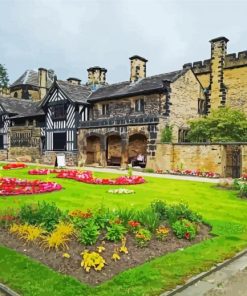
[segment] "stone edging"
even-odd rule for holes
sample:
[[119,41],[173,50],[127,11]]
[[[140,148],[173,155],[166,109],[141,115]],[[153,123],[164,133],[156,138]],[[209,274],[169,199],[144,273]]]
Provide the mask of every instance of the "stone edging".
[[181,292],[187,288],[193,285],[201,280],[205,277],[219,270],[233,262],[243,256],[247,254],[247,249],[244,250],[238,253],[233,257],[222,262],[218,264],[217,264],[209,270],[205,272],[203,272],[195,276],[190,278],[184,285],[179,285],[174,289],[170,291],[160,294],[160,296],[171,296],[176,295],[176,294]]
[[7,295],[5,296],[20,296],[20,295],[10,289],[6,286],[0,283],[0,293],[1,291]]

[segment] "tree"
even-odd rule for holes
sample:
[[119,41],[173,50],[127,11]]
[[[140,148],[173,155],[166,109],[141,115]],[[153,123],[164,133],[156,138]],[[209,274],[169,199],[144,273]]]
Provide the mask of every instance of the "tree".
[[171,142],[172,140],[172,133],[173,127],[171,126],[166,125],[166,127],[162,130],[161,135],[161,142],[164,143]]
[[8,77],[7,69],[1,64],[0,65],[0,88],[3,88],[8,87],[9,78]]
[[208,117],[207,117],[189,121],[190,126],[190,130],[188,134],[188,140],[195,142],[203,142],[207,141],[212,142],[247,142],[247,118],[244,112],[238,110],[234,110],[225,107],[212,111]]

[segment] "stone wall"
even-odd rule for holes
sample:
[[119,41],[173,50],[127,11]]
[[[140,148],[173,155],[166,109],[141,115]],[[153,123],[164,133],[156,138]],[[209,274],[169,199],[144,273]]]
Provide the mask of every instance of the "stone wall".
[[[222,176],[226,176],[229,171],[227,160],[227,151],[231,145],[225,144],[163,144],[159,143],[157,146],[156,153],[155,157],[148,157],[147,167],[155,170],[160,169],[164,170],[181,169],[200,169],[206,171],[210,171],[218,173]],[[238,144],[235,146],[239,146],[241,150],[241,160],[242,164],[240,168],[240,173],[247,172],[247,144]]]
[[7,159],[7,154],[8,156],[7,151],[6,149],[2,149],[1,151],[0,149],[0,161],[6,161]]
[[[178,139],[178,130],[181,128],[188,128],[188,120],[199,117],[198,110],[198,99],[200,98],[205,99],[203,94],[202,89],[195,76],[191,70],[189,70],[179,78],[173,83],[171,85],[171,89],[170,100],[171,104],[169,117],[164,122],[165,125],[168,119],[170,126],[173,126],[173,137],[172,141],[177,143]],[[161,131],[163,127],[161,125],[160,130]]]
[[8,159],[16,161],[35,162],[40,162],[41,152],[40,134],[41,132],[40,128],[33,125],[28,125],[26,126],[13,126],[9,128],[9,134],[10,144],[8,156]]
[[[145,114],[148,115],[159,115],[161,110],[161,96],[165,96],[163,95],[154,93],[150,95],[144,95],[132,97],[118,99],[112,100],[105,100],[101,102],[94,104],[92,112],[92,119],[102,119],[111,117],[124,116],[136,116]],[[139,99],[144,99],[144,112],[135,112],[135,101]],[[102,115],[102,105],[106,105],[104,104],[109,104],[109,111],[107,115]]]
[[41,157],[42,159],[42,163],[51,165],[55,165],[55,162],[57,154],[62,155],[60,154],[64,154],[65,156],[66,167],[67,166],[77,166],[78,164],[78,154],[75,150],[75,152],[67,152],[63,151],[59,152],[53,151],[44,151]]

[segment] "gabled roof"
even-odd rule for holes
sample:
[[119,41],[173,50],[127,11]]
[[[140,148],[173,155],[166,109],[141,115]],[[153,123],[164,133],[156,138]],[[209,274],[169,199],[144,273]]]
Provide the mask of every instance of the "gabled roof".
[[44,106],[47,101],[49,98],[50,93],[57,87],[61,90],[68,99],[69,100],[75,103],[84,104],[88,104],[87,101],[88,98],[92,92],[90,88],[88,86],[84,85],[79,85],[73,84],[67,81],[60,80],[56,80],[53,84],[49,91],[44,98],[40,105],[40,106]]
[[[37,87],[39,86],[38,75],[38,71],[32,70],[26,70],[13,84],[12,83],[10,87],[13,87],[19,85],[31,85]],[[47,87],[49,88],[53,82],[52,77],[49,77],[49,72],[48,74]]]
[[187,69],[184,69],[176,71],[157,75],[141,79],[136,82],[127,81],[110,85],[104,86],[98,89],[89,97],[88,101],[91,102],[105,99],[110,98],[108,99],[134,95],[136,95],[156,91],[162,90],[164,86],[163,81],[166,80],[173,82],[176,80],[186,72],[189,70]]
[[16,99],[17,98],[7,97],[1,97],[0,95],[0,105],[4,111],[4,113],[11,115],[9,116],[14,116],[15,118],[20,117],[27,117],[40,115],[44,115],[44,114],[43,110],[39,107],[39,102],[34,102],[30,100]]

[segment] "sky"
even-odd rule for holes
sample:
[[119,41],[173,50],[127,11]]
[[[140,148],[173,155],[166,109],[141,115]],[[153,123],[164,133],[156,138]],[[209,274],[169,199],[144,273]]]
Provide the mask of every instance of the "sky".
[[94,66],[101,66],[107,69],[107,82],[112,83],[129,80],[130,74],[130,64],[129,57],[137,54],[148,59],[147,68],[147,75],[149,76],[181,69],[184,63],[210,59],[210,39],[221,36],[228,37],[228,53],[237,52],[247,50],[247,20],[246,16],[247,6],[247,0],[132,0],[0,0],[0,64],[4,64],[8,71],[10,82],[14,82],[26,69],[37,69],[41,67],[54,70],[59,80],[77,76],[84,84],[87,80],[87,68]]

